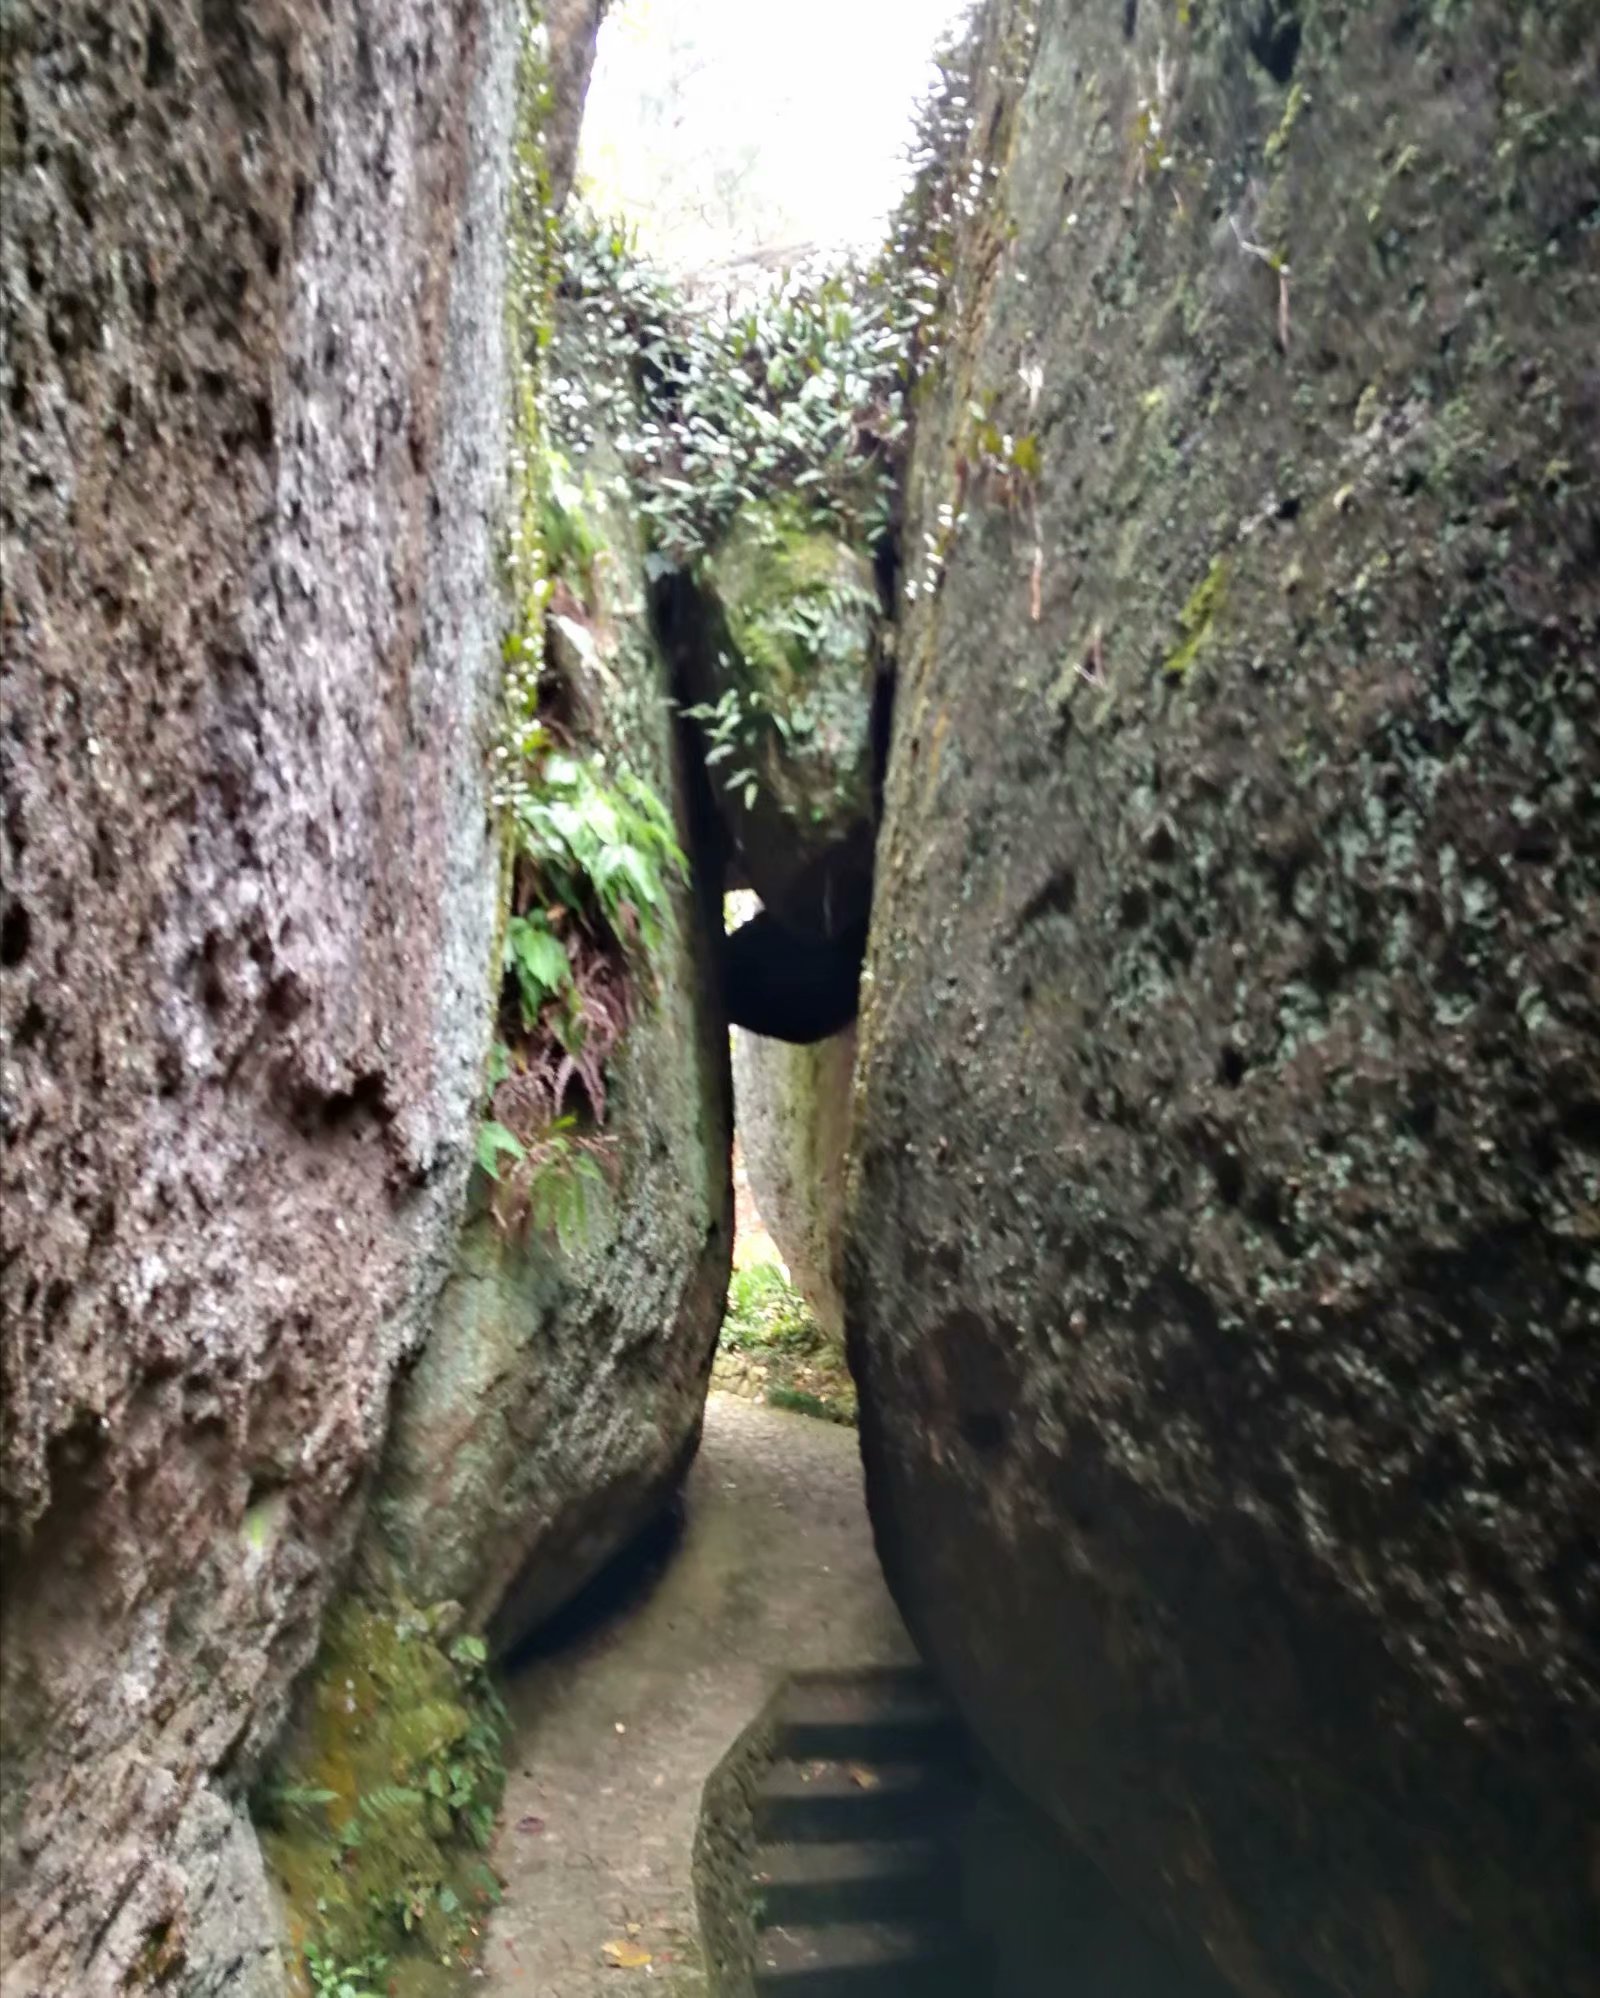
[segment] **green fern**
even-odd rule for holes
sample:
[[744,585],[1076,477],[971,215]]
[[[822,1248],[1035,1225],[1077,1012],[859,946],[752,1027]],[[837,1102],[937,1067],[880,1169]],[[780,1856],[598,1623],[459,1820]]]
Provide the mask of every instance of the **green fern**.
[[512,916],[507,923],[504,956],[505,968],[514,975],[518,986],[524,1026],[530,1030],[538,1026],[547,1001],[560,998],[573,982],[567,951],[542,911],[534,910],[523,916]]
[[493,1119],[485,1119],[480,1126],[477,1139],[476,1162],[489,1176],[497,1181],[501,1178],[500,1161],[507,1156],[520,1162],[527,1157],[526,1146],[505,1124]]
[[529,1214],[535,1227],[554,1233],[564,1252],[572,1254],[587,1244],[593,1234],[597,1202],[608,1190],[605,1175],[594,1155],[559,1132],[546,1160],[532,1176],[529,1188]]
[[[687,865],[665,807],[643,780],[625,773],[614,788],[605,784],[593,764],[567,754],[549,754],[538,769],[510,782],[507,798],[519,852],[539,878],[547,902],[579,911],[593,909],[626,950],[633,933],[646,953],[660,944],[667,918],[669,881],[687,875]],[[530,990],[561,976],[552,954],[525,938],[517,949],[533,951],[526,961]]]
[[369,1817],[374,1818],[421,1809],[428,1801],[424,1791],[406,1785],[389,1784],[377,1786],[363,1793],[359,1801],[359,1810]]
[[382,1954],[370,1953],[354,1963],[341,1963],[331,1954],[313,1946],[306,1947],[304,1959],[313,1998],[381,1998],[380,1988],[390,1960]]
[[319,1808],[338,1801],[337,1792],[324,1788],[299,1785],[290,1785],[265,1789],[261,1794],[261,1803],[269,1810],[306,1810]]

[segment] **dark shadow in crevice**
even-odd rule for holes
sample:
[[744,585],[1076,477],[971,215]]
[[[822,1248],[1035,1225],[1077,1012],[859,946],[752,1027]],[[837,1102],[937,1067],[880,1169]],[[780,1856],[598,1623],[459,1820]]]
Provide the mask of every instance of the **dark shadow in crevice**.
[[1056,1998],[1065,1990],[1077,1998],[1228,1998],[1228,1988],[1209,1965],[1178,1956],[1170,1942],[1145,1925],[1144,1911],[1119,1897],[1099,1868],[992,1764],[978,1748],[979,1796],[967,1836],[962,1895],[967,1920],[993,1940],[994,1990],[1005,1998]]
[[1264,0],[1248,43],[1252,55],[1278,84],[1285,86],[1291,81],[1298,56],[1302,37],[1301,23],[1293,0]]
[[510,1675],[536,1662],[591,1644],[622,1620],[637,1613],[649,1600],[681,1546],[686,1524],[685,1504],[680,1492],[562,1608],[506,1654],[502,1668]]

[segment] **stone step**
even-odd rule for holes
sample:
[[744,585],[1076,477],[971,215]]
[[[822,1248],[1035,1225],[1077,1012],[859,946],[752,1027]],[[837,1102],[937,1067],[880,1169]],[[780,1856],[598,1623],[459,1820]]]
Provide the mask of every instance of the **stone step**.
[[943,1923],[878,1921],[861,1923],[779,1927],[763,1930],[757,1939],[753,1986],[761,1998],[982,1998],[988,1987],[983,1961],[958,1929]]
[[753,1802],[754,1830],[759,1843],[773,1845],[806,1842],[828,1842],[920,1836],[949,1819],[965,1796],[964,1771],[947,1762],[885,1762],[862,1759],[829,1758],[785,1759],[774,1761],[761,1777]]
[[805,1674],[790,1682],[777,1707],[777,1744],[780,1753],[797,1759],[827,1757],[908,1761],[925,1757],[956,1757],[962,1753],[963,1737],[957,1720],[925,1672],[910,1669],[886,1668],[874,1671]]
[[757,1920],[764,1927],[927,1915],[947,1912],[959,1894],[959,1871],[952,1849],[931,1838],[838,1841],[763,1847],[756,1853],[752,1876],[757,1900]]

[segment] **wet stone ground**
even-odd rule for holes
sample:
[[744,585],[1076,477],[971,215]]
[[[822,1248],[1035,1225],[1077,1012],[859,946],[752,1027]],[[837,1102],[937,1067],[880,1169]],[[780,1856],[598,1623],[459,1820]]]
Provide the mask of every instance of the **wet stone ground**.
[[514,1730],[502,1827],[492,1857],[506,1888],[472,1992],[516,1998],[577,1998],[649,1990],[683,1998],[702,1993],[690,1855],[706,1775],[790,1669],[910,1660],[912,1649],[887,1594],[873,1553],[854,1430],[715,1392],[708,1402],[704,1442],[686,1489],[681,1534],[663,1540],[626,1578],[574,1608],[511,1676],[507,1690]]

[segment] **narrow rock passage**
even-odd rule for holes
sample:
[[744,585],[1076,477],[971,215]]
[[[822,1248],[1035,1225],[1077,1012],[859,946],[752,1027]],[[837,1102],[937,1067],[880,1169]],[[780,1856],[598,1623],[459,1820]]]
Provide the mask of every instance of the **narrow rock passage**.
[[[850,1430],[714,1392],[708,1403],[704,1441],[686,1490],[687,1525],[679,1546],[642,1592],[564,1647],[551,1650],[514,1675],[508,1690],[514,1728],[503,1826],[493,1857],[507,1887],[473,1991],[527,1998],[578,1998],[639,1988],[686,1998],[706,1990],[700,1970],[690,1866],[701,1788],[707,1775],[783,1673],[796,1668],[909,1660],[914,1654],[880,1577],[865,1509],[856,1435]],[[650,1955],[649,1965],[608,1967],[605,1945],[619,1941]]]

